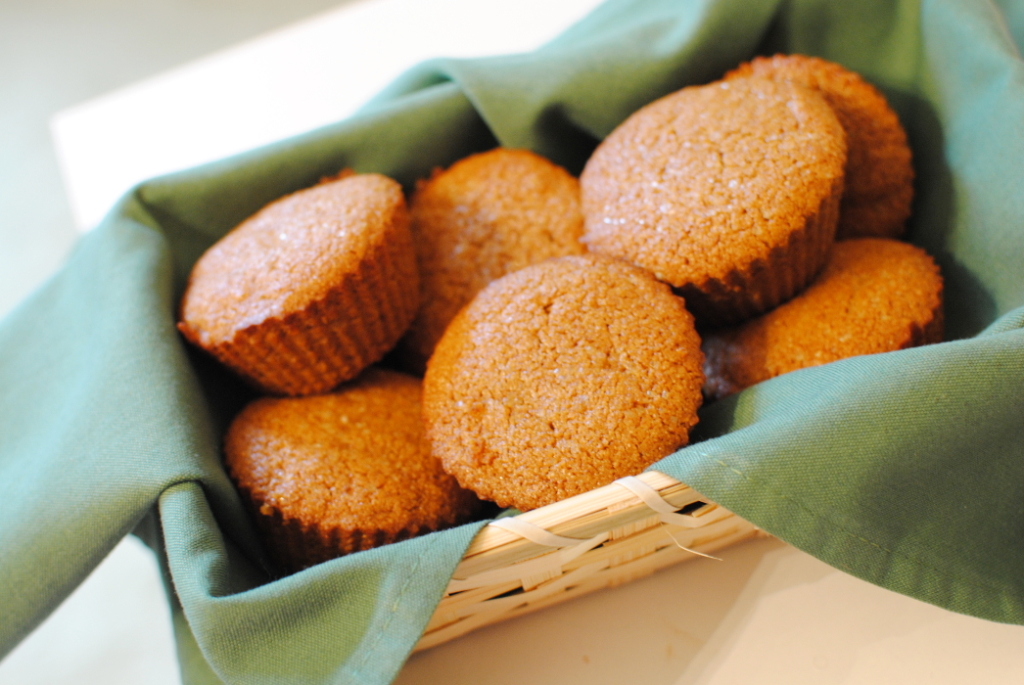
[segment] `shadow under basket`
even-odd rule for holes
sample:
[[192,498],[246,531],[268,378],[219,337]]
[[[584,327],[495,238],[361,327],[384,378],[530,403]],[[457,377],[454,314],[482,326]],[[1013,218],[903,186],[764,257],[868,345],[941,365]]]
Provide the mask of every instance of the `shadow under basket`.
[[512,517],[496,519],[475,536],[414,651],[430,648],[482,627],[591,592],[629,582],[670,565],[711,553],[761,532],[758,528],[676,480],[655,470],[637,476],[620,479],[609,485]]

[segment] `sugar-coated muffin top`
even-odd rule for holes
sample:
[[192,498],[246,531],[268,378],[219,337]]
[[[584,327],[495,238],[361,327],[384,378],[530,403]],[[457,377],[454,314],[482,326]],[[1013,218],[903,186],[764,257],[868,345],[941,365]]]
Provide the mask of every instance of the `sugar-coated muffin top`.
[[527,150],[498,148],[460,160],[446,170],[436,170],[432,178],[420,182],[410,204],[424,302],[407,337],[408,348],[424,363],[453,317],[484,286],[505,274],[551,257],[584,253],[580,240],[583,224],[577,180],[559,166]]
[[375,246],[391,240],[394,234],[408,231],[408,214],[400,184],[380,174],[350,175],[294,193],[269,204],[213,245],[195,264],[182,304],[182,329],[189,338],[206,347],[230,341],[239,330],[302,309],[321,299],[347,275],[356,271]]
[[683,301],[646,271],[618,260],[593,255],[556,258],[512,273],[490,284],[453,320],[429,362],[424,382],[424,414],[432,450],[463,485],[502,506],[531,509],[607,484],[618,477],[639,473],[647,466],[686,444],[701,401],[702,363],[699,338]]
[[328,531],[333,529],[395,532],[418,527],[435,529],[464,520],[475,509],[476,497],[460,488],[430,453],[424,434],[421,413],[421,384],[418,378],[371,367],[355,380],[331,394],[298,398],[261,398],[248,405],[232,423],[225,439],[226,464],[234,480],[269,517],[276,509],[285,518]]
[[844,194],[841,206],[837,234],[837,238],[868,236],[897,238],[902,235],[911,210],[914,173],[906,134],[897,116],[881,93],[858,74],[835,63],[820,58],[794,54],[756,58],[726,75],[727,79],[754,76],[794,82],[820,92],[836,114],[845,132],[848,151]]
[[737,327],[706,333],[703,348],[706,354],[707,394],[716,399],[780,374],[857,355],[885,352],[941,341],[943,330],[943,280],[933,259],[919,247],[891,239],[863,238],[837,242],[823,271],[805,292],[770,312]]
[[[585,220],[584,241],[592,251],[620,257],[650,270],[660,279],[678,288],[691,285],[702,291],[710,281],[731,284],[736,272],[749,272],[772,262],[776,253],[786,250],[795,232],[802,231],[827,201],[841,193],[846,153],[843,130],[831,109],[818,94],[795,84],[752,78],[685,88],[658,100],[634,113],[597,148],[580,177]],[[835,230],[833,225],[822,227],[829,242]]]

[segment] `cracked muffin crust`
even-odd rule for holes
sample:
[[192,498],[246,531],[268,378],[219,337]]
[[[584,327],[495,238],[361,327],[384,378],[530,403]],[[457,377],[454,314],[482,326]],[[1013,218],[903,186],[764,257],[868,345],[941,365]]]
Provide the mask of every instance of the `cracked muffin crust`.
[[476,293],[492,281],[508,273],[552,257],[584,253],[584,247],[580,241],[583,226],[578,181],[564,169],[527,150],[498,148],[460,160],[446,170],[436,170],[432,178],[420,182],[409,204],[423,294],[422,305],[402,343],[410,368],[421,371],[449,322]]
[[885,352],[942,341],[943,329],[943,281],[935,261],[919,247],[891,239],[863,238],[837,242],[822,273],[806,291],[774,310],[734,328],[705,333],[704,339],[706,394],[713,399],[732,394],[761,381],[802,368],[814,366],[857,355]]
[[399,183],[379,174],[343,175],[339,178],[293,193],[268,205],[227,234],[197,260],[182,300],[179,327],[184,336],[265,392],[286,395],[304,395],[325,392],[356,375],[392,347],[409,324],[419,304],[419,282],[405,200]]
[[413,377],[372,367],[333,394],[297,398],[262,398],[248,405],[232,423],[225,440],[226,467],[250,505],[271,557],[282,570],[293,571],[348,553],[379,546],[468,521],[476,513],[479,502],[473,494],[459,487],[430,453],[423,431],[421,412],[421,381]]
[[898,238],[904,233],[905,223],[911,212],[914,172],[906,134],[897,116],[881,93],[858,74],[825,59],[795,54],[756,58],[727,74],[726,79],[755,76],[797,83],[818,91],[834,111],[846,134],[848,156],[845,174],[845,190],[841,201],[837,231],[837,239],[868,236]]
[[700,324],[722,324],[746,319],[781,303],[803,288],[819,270],[834,239],[846,154],[845,136],[835,115],[820,95],[799,85],[751,77],[685,88],[638,110],[599,144],[580,177],[585,225],[584,240],[590,251],[618,257],[646,268],[680,292]]
[[424,382],[424,417],[432,450],[463,486],[502,506],[528,510],[599,487],[625,475],[633,475],[686,444],[690,428],[696,424],[703,380],[700,341],[684,302],[648,272],[621,261],[599,256],[573,256],[554,259],[514,272],[490,284],[454,319],[430,360]]

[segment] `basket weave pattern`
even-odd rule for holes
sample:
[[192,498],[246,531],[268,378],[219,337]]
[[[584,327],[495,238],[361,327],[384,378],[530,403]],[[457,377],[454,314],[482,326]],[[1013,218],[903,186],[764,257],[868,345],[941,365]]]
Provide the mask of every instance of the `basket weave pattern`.
[[497,520],[481,530],[468,549],[415,650],[436,646],[480,627],[539,609],[586,593],[634,580],[675,563],[702,556],[756,534],[757,528],[674,479],[656,471],[650,471],[511,518]]

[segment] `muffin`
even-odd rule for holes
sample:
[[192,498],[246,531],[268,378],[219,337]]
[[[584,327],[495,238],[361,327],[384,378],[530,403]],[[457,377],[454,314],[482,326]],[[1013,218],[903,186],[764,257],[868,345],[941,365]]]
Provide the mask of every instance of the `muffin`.
[[419,304],[419,284],[407,209],[400,185],[378,174],[344,176],[295,193],[268,205],[217,242],[196,262],[182,301],[179,328],[188,340],[201,347],[263,391],[284,396],[323,393],[356,375],[392,347],[407,328]]
[[823,364],[852,356],[892,351],[941,341],[943,333],[943,282],[938,268],[930,256],[918,247],[892,239],[866,238],[837,242],[823,272],[805,292],[767,314],[730,329],[705,334],[703,348],[706,355],[706,394],[711,398],[720,398],[756,383],[797,369]]
[[368,549],[471,520],[480,501],[443,471],[439,461],[431,455],[424,436],[421,415],[421,383],[417,378],[372,367],[333,394],[295,398],[261,398],[247,406],[231,424],[224,443],[226,466],[245,500],[249,503],[271,557],[281,569],[290,572],[355,551]]
[[577,180],[562,168],[527,150],[499,148],[462,159],[445,171],[437,170],[429,180],[421,181],[409,204],[424,300],[402,345],[410,367],[420,372],[451,319],[484,286],[503,275],[551,257],[584,253],[581,237],[583,224]]
[[621,258],[646,268],[678,290],[700,324],[721,324],[739,321],[770,309],[800,291],[820,269],[833,242],[846,160],[845,136],[835,114],[819,94],[793,83],[747,78],[685,88],[652,103],[634,113],[597,147],[580,178],[585,222],[584,242],[591,251]]
[[727,79],[755,76],[797,83],[818,91],[833,109],[846,134],[848,158],[845,173],[845,189],[840,206],[837,239],[866,236],[900,238],[911,211],[914,173],[906,134],[897,116],[881,93],[857,74],[835,63],[818,58],[801,55],[777,55],[757,58],[726,75]]
[[432,451],[463,486],[503,507],[530,510],[607,484],[620,477],[634,474],[686,444],[691,426],[696,424],[703,380],[700,341],[684,302],[648,272],[618,260],[592,255],[557,258],[516,271],[488,285],[452,321],[429,361],[424,382],[424,418]]

